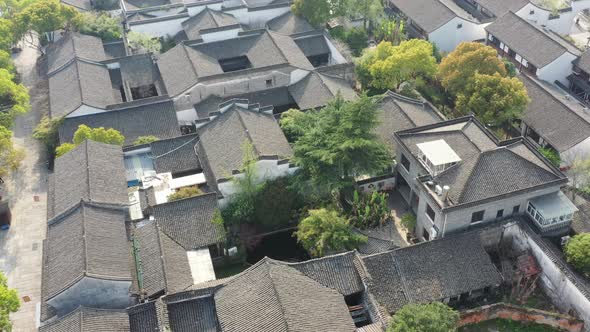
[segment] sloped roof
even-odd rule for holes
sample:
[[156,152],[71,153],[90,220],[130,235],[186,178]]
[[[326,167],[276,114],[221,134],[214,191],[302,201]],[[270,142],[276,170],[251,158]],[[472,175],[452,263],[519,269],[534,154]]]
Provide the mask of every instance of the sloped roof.
[[587,50],[582,53],[578,59],[574,60],[574,64],[582,70],[588,73],[590,73],[590,51],[588,50]]
[[199,13],[182,22],[182,26],[188,38],[192,40],[201,38],[200,33],[202,30],[216,28],[231,26],[239,26],[239,22],[233,15],[211,9],[207,7]]
[[349,83],[342,79],[315,72],[309,72],[304,78],[293,84],[288,88],[291,95],[300,109],[305,110],[312,109],[325,106],[336,97],[339,92],[345,100],[353,100],[357,98],[357,94],[352,88]]
[[125,219],[126,211],[121,209],[115,209],[97,206],[90,203],[81,202],[73,209],[48,222],[46,246],[47,251],[45,265],[43,271],[45,275],[45,295],[47,299],[52,298],[68,288],[85,276],[108,280],[131,281],[131,273],[129,267],[129,252],[125,226]]
[[291,148],[277,122],[273,116],[256,110],[247,110],[235,105],[197,130],[200,138],[198,154],[204,169],[206,168],[213,181],[228,177],[235,170],[239,170],[243,163],[243,144],[247,141],[253,145],[257,157],[275,157],[279,159],[289,159],[293,153]]
[[392,4],[396,7],[416,24],[428,33],[435,31],[438,28],[458,16],[440,0],[392,0]]
[[[168,92],[172,95],[176,95],[195,84],[200,80],[210,76],[224,74],[218,60],[243,56],[247,57],[252,67],[251,70],[280,65],[288,65],[309,70],[313,69],[312,65],[290,37],[263,30],[265,31],[254,31],[242,34],[236,38],[227,40],[206,43],[202,42],[189,42],[181,43],[159,57],[158,64],[162,77]],[[236,71],[231,73],[235,75]]]
[[105,53],[102,41],[99,37],[80,34],[75,32],[67,32],[56,42],[49,46],[47,51],[48,67],[48,74],[50,74],[54,71],[65,65],[76,58],[96,62],[100,62],[108,59],[108,57]]
[[289,11],[279,16],[274,18],[266,23],[269,30],[285,35],[293,35],[308,32],[314,31],[316,30],[304,17],[296,15],[291,11]]
[[154,167],[157,173],[171,172],[172,173],[178,173],[200,169],[201,166],[195,151],[195,146],[198,141],[198,136],[195,134],[156,141],[150,144],[152,155],[154,162]]
[[[508,12],[485,27],[486,31],[505,44],[536,67],[541,68],[547,65],[568,51],[576,56],[582,54],[577,48],[558,35],[545,28],[539,26],[520,17],[512,12]],[[516,31],[520,33],[513,33]]]
[[325,287],[292,268],[266,258],[231,280],[215,294],[215,300],[218,318],[222,330],[227,332],[238,331],[242,332],[267,331],[354,331],[355,327],[344,300],[343,296],[334,290]]
[[157,332],[163,330],[163,315],[164,313],[161,307],[161,301],[155,300],[157,301],[152,301],[138,304],[134,306],[127,308],[127,313],[129,318],[130,330],[132,332],[145,332],[143,331]]
[[80,106],[85,105],[101,109],[105,109],[109,105],[115,104],[116,102],[112,89],[111,82],[108,70],[105,65],[98,63],[75,59],[49,74],[49,93],[50,113],[51,117],[56,118],[67,115]]
[[124,310],[110,310],[79,307],[78,309],[50,323],[39,328],[39,332],[102,332],[106,331],[115,332],[126,332],[130,331],[129,324],[129,318]]
[[117,204],[121,205],[128,204],[128,200],[125,170],[123,162],[123,153],[120,146],[105,144],[87,140],[69,152],[55,160],[54,177],[55,181],[53,198],[54,204],[53,212],[57,215],[76,205],[82,200],[97,203]]
[[363,257],[362,259],[368,273],[368,282],[369,290],[389,313],[393,313],[408,303],[425,303],[436,301],[455,296],[474,290],[479,290],[489,286],[498,286],[502,281],[502,277],[484,249],[478,232],[471,232],[454,236],[448,236],[444,238],[394,250],[390,252]]
[[531,101],[523,115],[523,122],[530,127],[559,152],[563,152],[590,137],[590,113],[587,113],[583,106],[576,102],[567,101],[563,95],[557,95],[547,83],[540,82],[522,74],[520,77],[526,88]]
[[450,188],[447,201],[441,203],[446,207],[475,202],[515,192],[537,188],[543,185],[558,184],[567,180],[559,170],[554,167],[522,139],[518,139],[500,144],[474,117],[470,116],[443,122],[433,125],[402,131],[395,134],[401,142],[417,159],[420,153],[417,145],[421,143],[442,140],[458,155],[461,161],[435,176],[434,181],[441,186],[448,185]]
[[481,5],[481,6],[489,11],[497,17],[499,17],[505,14],[510,11],[516,12],[522,8],[529,3],[529,0],[475,0],[475,2]]
[[84,124],[92,128],[102,127],[115,129],[121,132],[125,138],[124,145],[131,145],[138,137],[152,135],[162,139],[176,137],[180,134],[180,130],[173,101],[165,97],[154,97],[127,103],[121,104],[116,107],[104,112],[79,116],[65,119],[59,130],[60,138],[60,142],[68,142],[72,140],[73,136],[79,125]]
[[217,198],[215,193],[210,193],[188,198],[156,205],[152,207],[152,213],[160,230],[166,234],[186,250],[193,250],[208,246],[223,241],[225,235],[222,227],[212,223],[213,217],[217,208]]
[[327,42],[326,37],[322,34],[316,34],[316,35],[300,37],[294,40],[306,57],[328,54],[331,52]]
[[444,120],[434,107],[428,102],[410,98],[388,91],[378,105],[380,109],[379,116],[379,124],[376,128],[377,135],[386,143],[392,154],[395,156],[396,144],[394,138],[394,133],[398,131],[409,129],[421,126],[433,124]]
[[198,297],[188,300],[183,300],[175,302],[169,302],[167,306],[168,317],[170,324],[171,331],[186,332],[196,331],[209,332],[215,332],[219,331],[216,312],[215,303],[212,295]]

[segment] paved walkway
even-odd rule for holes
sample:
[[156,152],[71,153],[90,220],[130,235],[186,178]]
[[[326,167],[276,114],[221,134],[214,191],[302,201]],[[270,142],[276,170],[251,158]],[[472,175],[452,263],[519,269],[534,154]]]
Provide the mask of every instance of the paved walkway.
[[47,81],[38,77],[35,63],[38,55],[36,50],[26,46],[22,52],[14,58],[23,83],[30,89],[32,110],[28,113],[18,118],[14,128],[14,143],[25,150],[26,156],[18,172],[6,178],[5,190],[10,198],[13,218],[10,230],[6,231],[0,231],[0,270],[7,274],[9,287],[16,288],[21,298],[21,309],[11,316],[14,332],[20,332],[37,331],[38,306],[40,302],[41,284],[42,242],[45,236],[46,214],[46,184],[47,172],[43,148],[31,135],[43,112],[47,111]]

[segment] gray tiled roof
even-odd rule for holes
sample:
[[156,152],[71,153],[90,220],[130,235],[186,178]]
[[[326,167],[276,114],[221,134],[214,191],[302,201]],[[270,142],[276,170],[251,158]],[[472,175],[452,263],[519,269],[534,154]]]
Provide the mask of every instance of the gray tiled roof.
[[394,138],[394,133],[398,131],[414,128],[418,126],[422,126],[432,124],[444,120],[442,117],[430,103],[402,96],[398,94],[388,91],[384,96],[380,103],[379,124],[376,129],[377,134],[388,146],[393,156],[395,156],[395,150],[396,144]]
[[576,66],[582,70],[587,73],[590,73],[590,51],[586,50],[580,56],[580,57],[573,62]]
[[178,173],[197,170],[201,168],[198,158],[195,151],[195,146],[198,141],[198,135],[192,134],[154,142],[150,144],[151,148],[152,157],[154,161],[154,167],[157,173],[171,172],[172,173]]
[[46,247],[47,251],[45,265],[42,271],[46,277],[44,286],[46,299],[53,298],[85,276],[98,278],[104,280],[131,280],[131,273],[129,267],[129,253],[124,220],[127,211],[120,209],[112,209],[81,202],[78,206],[48,222]]
[[63,35],[61,39],[49,46],[47,51],[48,73],[51,73],[76,58],[97,62],[105,61],[108,58],[104,51],[102,40],[96,37],[72,32],[68,32]]
[[304,78],[293,84],[288,89],[300,109],[305,110],[321,107],[325,106],[336,97],[339,92],[345,100],[353,100],[357,98],[356,92],[354,91],[349,83],[342,79],[315,72],[309,72]]
[[189,300],[184,300],[176,302],[171,302],[167,304],[168,317],[171,331],[180,332],[190,332],[194,331],[211,332],[215,332],[220,331],[218,325],[214,299],[211,295],[193,298]]
[[295,39],[296,44],[307,57],[326,54],[330,54],[330,50],[328,45],[326,39],[323,34],[319,34],[315,35],[302,37]]
[[54,180],[53,211],[57,215],[74,206],[82,200],[98,203],[103,203],[124,205],[129,203],[128,198],[125,171],[123,163],[123,153],[120,146],[111,145],[87,140],[69,152],[55,160]]
[[103,109],[116,102],[112,89],[111,82],[108,69],[105,65],[84,60],[75,59],[59,69],[49,74],[49,93],[50,113],[51,117],[61,117],[67,115],[82,105]]
[[393,0],[390,2],[409,18],[428,33],[435,31],[438,28],[458,16],[453,11],[439,0]]
[[239,22],[233,15],[211,9],[207,7],[199,13],[182,22],[182,26],[188,38],[192,40],[201,38],[200,33],[202,30],[230,26],[239,26]]
[[360,263],[359,259],[355,252],[351,251],[346,253],[328,256],[322,258],[314,259],[298,263],[286,264],[296,269],[308,277],[314,280],[324,286],[333,289],[346,296],[361,292],[365,289],[360,275],[357,270]]
[[148,297],[163,292],[176,292],[184,289],[193,283],[190,267],[185,249],[167,235],[160,230],[156,222],[150,221],[141,226],[134,229],[133,232],[136,242],[138,255],[141,268],[141,273],[138,277],[141,282],[142,290]]
[[39,328],[39,332],[103,332],[107,331],[112,332],[130,332],[128,316],[124,310],[109,310],[80,307],[78,309],[50,323]]
[[246,110],[235,105],[197,130],[200,137],[198,154],[204,169],[207,168],[206,173],[209,172],[209,181],[215,182],[220,179],[230,177],[233,170],[239,170],[243,163],[243,143],[248,140],[253,146],[257,157],[278,157],[278,159],[289,159],[292,155],[292,150],[278,124],[272,115],[252,110]]
[[489,11],[497,17],[499,17],[510,11],[516,12],[521,9],[527,4],[529,3],[529,0],[475,0],[475,2],[481,5],[481,6]]
[[364,264],[369,274],[368,278],[369,290],[376,298],[379,303],[386,308],[388,312],[393,313],[407,303],[424,303],[440,300],[459,295],[466,292],[482,289],[489,286],[497,286],[501,283],[502,279],[500,274],[484,249],[478,232],[471,232],[459,235],[446,237],[442,239],[431,241],[381,254],[363,257]]
[[355,327],[344,300],[343,296],[334,290],[323,286],[294,269],[283,264],[276,263],[269,259],[264,259],[258,263],[230,281],[215,294],[215,300],[218,318],[222,330],[227,332],[290,331],[354,331]]
[[155,97],[134,102],[121,104],[114,108],[104,112],[70,118],[66,118],[59,130],[61,142],[68,142],[72,140],[73,136],[79,125],[84,124],[92,128],[104,127],[107,128],[113,128],[121,132],[125,138],[124,145],[129,145],[139,137],[152,135],[162,139],[175,137],[180,134],[180,130],[174,106],[172,101],[165,97]]
[[291,11],[276,17],[266,23],[267,27],[272,31],[285,35],[292,35],[301,33],[310,32],[316,30],[304,17],[296,15]]
[[554,94],[547,83],[540,82],[526,76],[522,75],[520,77],[526,88],[531,101],[523,115],[523,122],[537,133],[554,148],[559,152],[563,152],[590,137],[590,113],[586,114],[583,106],[573,102],[568,102],[562,95],[560,100],[558,95]]
[[163,331],[162,321],[158,315],[158,309],[159,301],[149,301],[151,302],[142,303],[126,309],[129,317],[130,331],[133,332],[156,332]]
[[152,213],[160,230],[176,242],[186,250],[190,250],[197,249],[221,242],[223,241],[225,235],[222,227],[211,223],[217,207],[217,198],[215,193],[209,193],[185,199],[178,200],[156,205],[152,207]]
[[290,37],[277,34],[273,32],[260,30],[245,33],[233,39],[206,43],[202,42],[183,42],[159,57],[158,64],[162,77],[168,92],[172,95],[176,95],[205,78],[224,73],[218,61],[224,59],[246,56],[251,64],[252,69],[259,69],[279,65],[292,66],[309,70],[313,69],[312,65]]
[[450,206],[477,202],[499,196],[526,190],[532,190],[544,185],[558,185],[566,180],[564,175],[547,161],[522,139],[500,144],[473,116],[446,121],[434,125],[407,130],[396,133],[401,143],[417,158],[419,154],[417,144],[439,140],[444,140],[462,161],[435,176],[434,181],[441,186],[449,185],[448,199],[443,204]]
[[[545,28],[539,26],[520,17],[511,11],[507,13],[485,28],[487,32],[491,34],[536,67],[541,68],[547,65],[565,53],[569,52],[575,55],[580,55],[581,52],[561,37]],[[513,33],[516,31],[520,33]]]

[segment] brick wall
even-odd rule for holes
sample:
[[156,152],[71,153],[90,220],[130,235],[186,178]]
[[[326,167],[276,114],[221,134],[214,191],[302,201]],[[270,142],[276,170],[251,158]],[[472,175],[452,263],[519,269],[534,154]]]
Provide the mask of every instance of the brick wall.
[[504,303],[495,304],[484,306],[474,309],[461,312],[461,317],[459,323],[459,327],[470,324],[474,324],[480,322],[498,318],[524,322],[533,322],[539,324],[550,326],[572,332],[579,332],[583,330],[584,325],[583,321],[570,316],[541,310],[526,308]]

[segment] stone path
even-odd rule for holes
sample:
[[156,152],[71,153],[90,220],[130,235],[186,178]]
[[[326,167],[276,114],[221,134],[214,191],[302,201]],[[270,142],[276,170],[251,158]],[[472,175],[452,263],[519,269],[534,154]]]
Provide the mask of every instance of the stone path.
[[47,176],[46,159],[42,145],[31,137],[32,130],[48,107],[47,86],[46,80],[38,77],[36,62],[38,55],[36,50],[29,47],[23,47],[23,51],[15,56],[14,59],[23,83],[30,89],[32,108],[30,112],[17,118],[14,129],[14,143],[25,150],[26,156],[22,163],[21,168],[14,174],[4,179],[6,183],[4,189],[10,200],[13,218],[11,228],[7,231],[0,231],[0,270],[7,275],[9,287],[17,289],[21,300],[21,309],[11,316],[14,332],[21,332],[37,331],[37,326],[41,293],[42,242],[45,236],[46,228],[46,182]]

